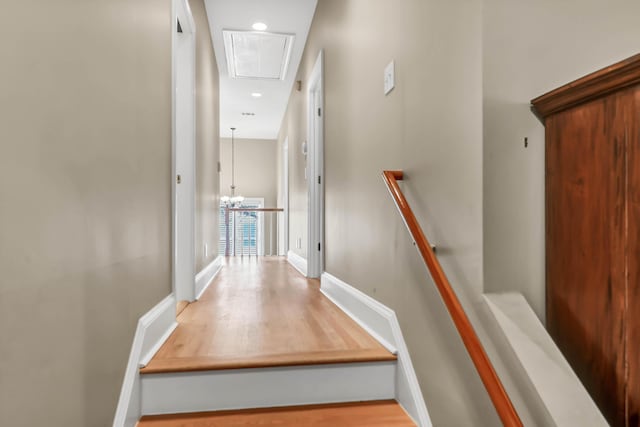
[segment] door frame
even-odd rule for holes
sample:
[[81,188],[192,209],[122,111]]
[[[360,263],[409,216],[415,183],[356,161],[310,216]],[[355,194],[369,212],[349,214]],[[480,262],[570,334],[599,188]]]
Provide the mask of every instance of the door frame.
[[324,130],[324,53],[321,49],[309,78],[307,93],[307,111],[308,115],[307,128],[307,148],[308,154],[307,158],[308,176],[307,182],[308,186],[308,218],[307,277],[312,278],[319,278],[324,270]]
[[281,239],[282,243],[278,255],[287,255],[289,248],[289,173],[289,139],[287,135],[284,140],[282,148],[282,159],[283,163],[282,172],[282,201],[283,215],[282,215],[280,228],[282,231]]
[[[196,112],[195,85],[196,53],[195,22],[187,0],[172,0],[172,135],[172,172],[171,176],[172,208],[172,289],[177,301],[194,301],[196,297],[195,274],[195,172]],[[181,100],[177,95],[178,78],[176,73],[184,67],[187,78],[187,97]],[[178,122],[180,107],[185,108],[188,116],[185,122],[185,138],[179,138]],[[177,183],[180,174],[181,183],[185,188],[185,197],[178,198]],[[186,150],[188,154],[178,167],[178,153]],[[186,212],[186,221],[181,221],[177,213],[182,211]],[[178,19],[183,33],[178,33]],[[182,243],[186,250],[178,250]],[[189,279],[179,278],[178,272],[185,272],[179,276]]]

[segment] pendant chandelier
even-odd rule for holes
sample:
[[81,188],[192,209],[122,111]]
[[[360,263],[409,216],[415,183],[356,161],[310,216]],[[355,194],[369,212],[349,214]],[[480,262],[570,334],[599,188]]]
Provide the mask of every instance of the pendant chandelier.
[[231,177],[230,196],[221,196],[221,202],[227,206],[238,206],[244,201],[244,197],[240,195],[236,195],[235,192],[236,187],[235,184],[235,134],[236,127],[231,127],[232,136],[231,141],[232,146],[231,149]]

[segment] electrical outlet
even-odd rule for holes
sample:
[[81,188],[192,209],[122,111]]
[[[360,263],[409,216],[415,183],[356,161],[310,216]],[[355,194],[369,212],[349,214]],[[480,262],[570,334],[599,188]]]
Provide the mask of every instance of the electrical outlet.
[[208,257],[208,244],[205,243],[204,246],[204,254],[205,258]]
[[297,249],[301,249],[302,245],[302,241],[301,237],[298,237],[296,243],[296,247]]

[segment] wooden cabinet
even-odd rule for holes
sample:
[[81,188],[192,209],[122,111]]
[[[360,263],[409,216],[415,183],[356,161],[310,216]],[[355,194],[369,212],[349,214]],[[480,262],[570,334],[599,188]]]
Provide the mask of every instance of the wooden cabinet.
[[640,426],[640,97],[640,54],[557,89],[532,101],[534,109],[544,121],[546,130],[546,296],[547,329],[611,425],[634,427]]

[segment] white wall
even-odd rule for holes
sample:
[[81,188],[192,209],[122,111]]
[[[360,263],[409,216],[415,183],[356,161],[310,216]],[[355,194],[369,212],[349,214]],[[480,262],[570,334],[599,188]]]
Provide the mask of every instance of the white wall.
[[[535,97],[584,75],[640,52],[640,3],[636,0],[564,0],[485,0],[483,12],[484,208],[484,256],[485,292],[517,291],[523,294],[540,318],[544,319],[545,256],[544,189],[544,126],[530,111],[529,102]],[[529,139],[529,148],[524,148],[523,139]]]

